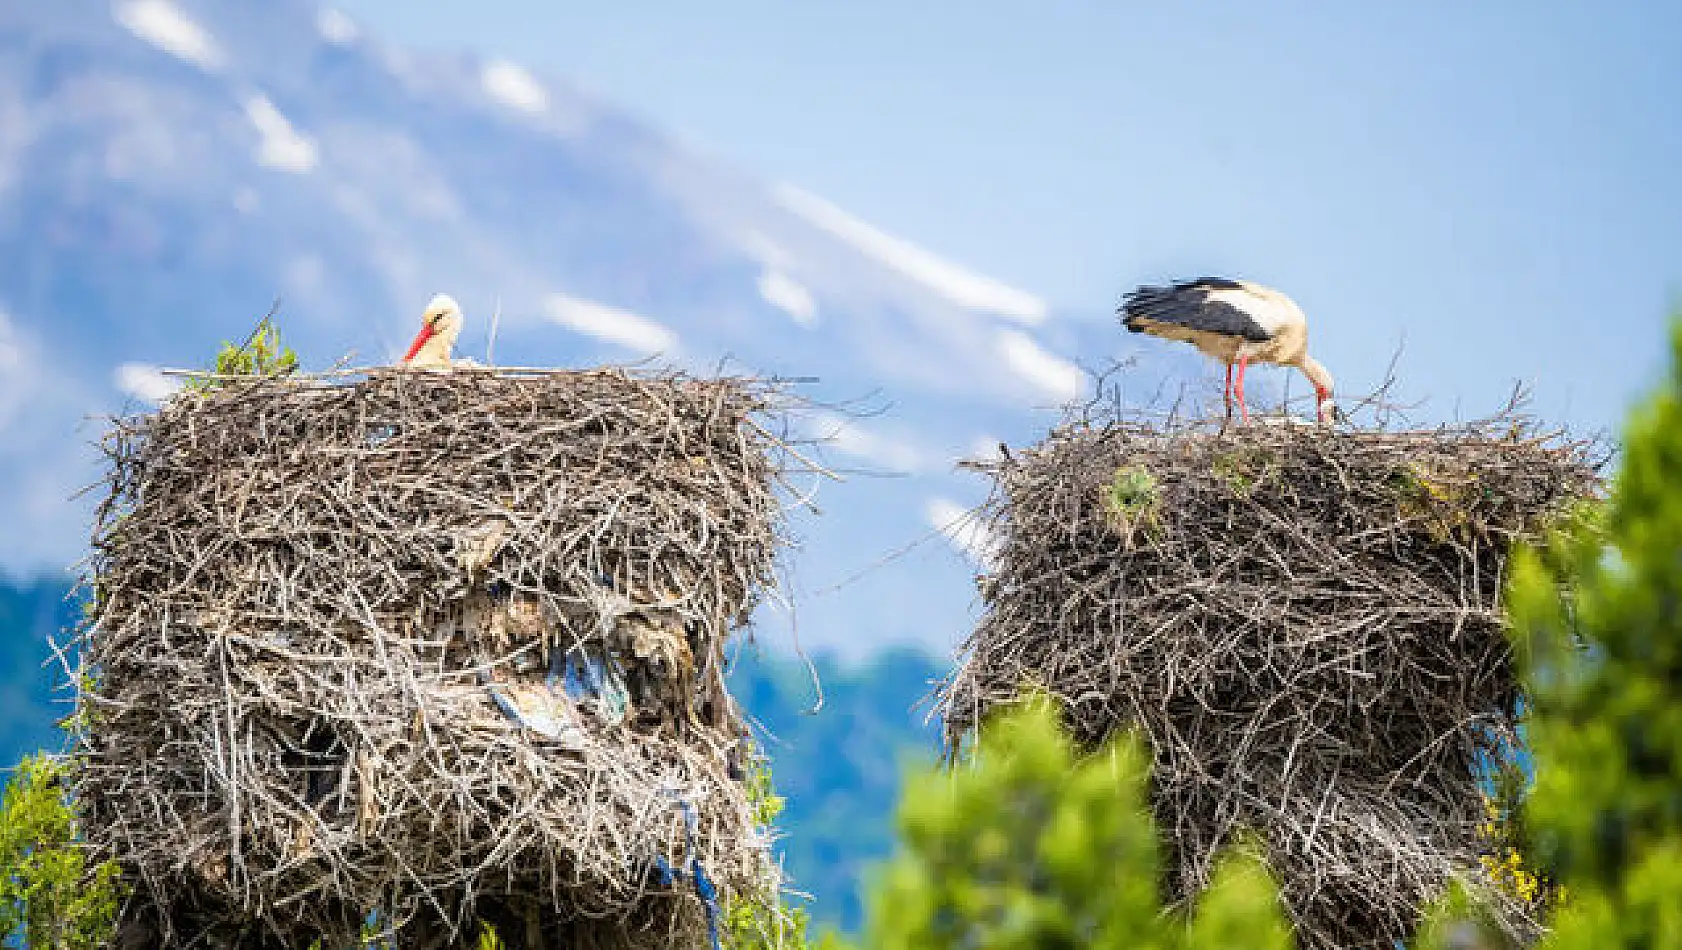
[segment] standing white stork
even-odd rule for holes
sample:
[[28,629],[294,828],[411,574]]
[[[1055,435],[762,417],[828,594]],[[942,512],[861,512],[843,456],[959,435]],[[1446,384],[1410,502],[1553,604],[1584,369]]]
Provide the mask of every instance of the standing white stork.
[[[1333,377],[1307,350],[1307,320],[1301,309],[1286,294],[1250,281],[1221,278],[1199,278],[1161,286],[1145,285],[1127,294],[1120,310],[1127,330],[1191,343],[1204,353],[1226,364],[1225,401],[1229,419],[1235,391],[1242,421],[1249,422],[1244,397],[1244,372],[1250,362],[1263,362],[1299,368],[1316,389],[1318,421],[1326,424],[1342,417],[1333,399]],[[1235,387],[1233,368],[1238,367]]]
[[448,295],[440,293],[433,297],[425,310],[421,327],[403,360],[405,365],[427,368],[449,368],[454,364],[450,355],[464,323],[462,311],[454,299]]

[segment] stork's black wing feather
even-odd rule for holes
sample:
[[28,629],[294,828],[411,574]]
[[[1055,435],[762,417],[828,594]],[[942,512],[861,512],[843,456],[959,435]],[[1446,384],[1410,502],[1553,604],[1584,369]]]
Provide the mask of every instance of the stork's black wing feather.
[[1165,324],[1264,343],[1273,335],[1241,308],[1211,296],[1213,291],[1242,289],[1243,285],[1236,281],[1223,278],[1201,278],[1176,282],[1165,286],[1145,285],[1127,294],[1120,309],[1125,327],[1132,332],[1147,332],[1151,324]]

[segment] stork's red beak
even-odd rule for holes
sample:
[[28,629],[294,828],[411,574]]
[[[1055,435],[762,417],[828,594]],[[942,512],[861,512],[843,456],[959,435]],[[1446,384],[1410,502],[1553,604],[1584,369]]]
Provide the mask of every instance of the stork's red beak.
[[1329,390],[1317,388],[1317,416],[1322,423],[1342,421],[1343,415],[1340,409],[1335,403],[1331,402],[1332,394]]
[[429,322],[423,322],[422,326],[402,362],[410,362],[426,342],[431,338],[434,333],[433,325]]

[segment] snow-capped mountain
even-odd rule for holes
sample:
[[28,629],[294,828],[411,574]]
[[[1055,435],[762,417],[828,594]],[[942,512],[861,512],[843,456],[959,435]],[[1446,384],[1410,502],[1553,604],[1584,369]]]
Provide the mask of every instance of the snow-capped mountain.
[[[73,0],[0,4],[0,493],[1,569],[59,568],[81,555],[89,503],[68,496],[96,475],[88,415],[142,407],[170,390],[158,367],[203,365],[221,339],[240,339],[279,296],[281,328],[309,367],[394,360],[432,293],[451,292],[469,313],[458,352],[484,361],[493,311],[497,363],[581,365],[656,357],[692,368],[817,377],[804,394],[836,404],[863,397],[885,411],[864,418],[814,411],[801,425],[833,438],[826,459],[854,475],[817,489],[824,516],[796,522],[806,546],[791,559],[801,641],[851,652],[891,639],[948,646],[966,627],[972,567],[929,532],[980,499],[984,485],[952,468],[959,456],[1037,437],[1061,405],[1090,391],[1089,369],[1138,351],[1145,360],[1127,378],[1141,389],[1202,374],[1195,355],[1122,333],[1101,300],[1076,317],[885,233],[793,185],[755,181],[686,153],[651,128],[559,82],[496,59],[411,54],[376,41],[341,13],[297,0]],[[766,617],[767,639],[787,646],[787,618]],[[972,551],[985,540],[957,528],[947,539]]]

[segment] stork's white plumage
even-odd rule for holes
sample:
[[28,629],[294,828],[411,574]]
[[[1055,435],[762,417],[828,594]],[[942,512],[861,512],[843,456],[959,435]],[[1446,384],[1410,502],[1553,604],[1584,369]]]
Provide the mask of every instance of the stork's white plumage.
[[434,296],[426,308],[421,327],[403,360],[408,366],[434,368],[450,368],[452,364],[451,354],[464,322],[462,311],[454,299],[448,295],[440,293]]
[[1333,377],[1307,350],[1308,337],[1306,316],[1293,300],[1281,292],[1250,281],[1221,278],[1201,278],[1161,286],[1145,285],[1126,295],[1120,311],[1127,330],[1190,343],[1226,365],[1225,399],[1229,418],[1235,391],[1242,421],[1248,421],[1243,389],[1245,367],[1252,361],[1297,367],[1313,384],[1317,397],[1317,418],[1325,424],[1341,417],[1333,398]]

